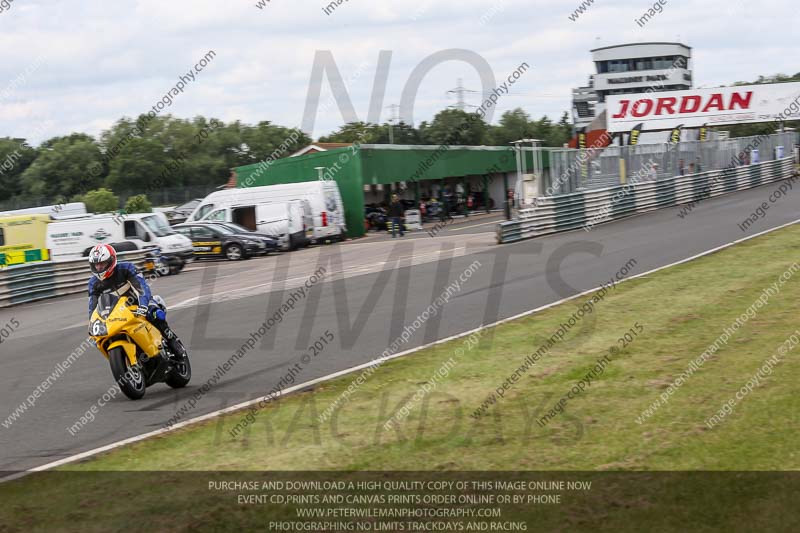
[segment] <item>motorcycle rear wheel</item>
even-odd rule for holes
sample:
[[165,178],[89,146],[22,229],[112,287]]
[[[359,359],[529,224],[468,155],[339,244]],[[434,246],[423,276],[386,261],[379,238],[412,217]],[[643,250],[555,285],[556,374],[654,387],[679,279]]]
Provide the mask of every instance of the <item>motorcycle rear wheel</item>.
[[176,389],[183,388],[191,381],[192,373],[191,364],[187,353],[182,363],[176,365],[170,373],[165,382],[170,387]]
[[161,262],[156,264],[156,272],[159,276],[164,277],[169,275],[172,273],[172,269],[166,262]]
[[131,400],[140,400],[145,394],[146,388],[145,377],[140,368],[130,366],[128,359],[123,349],[119,347],[112,349],[109,353],[109,361],[113,377],[119,385],[122,392]]

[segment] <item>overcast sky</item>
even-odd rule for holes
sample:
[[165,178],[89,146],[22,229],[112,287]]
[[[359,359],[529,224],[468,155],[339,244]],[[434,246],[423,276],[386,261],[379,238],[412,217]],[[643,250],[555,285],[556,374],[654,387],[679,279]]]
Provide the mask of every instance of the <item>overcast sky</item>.
[[[800,48],[796,28],[800,27],[800,10],[794,0],[663,0],[663,11],[641,29],[635,22],[654,2],[635,0],[596,0],[575,22],[569,19],[580,0],[348,0],[327,15],[322,9],[330,0],[270,0],[262,10],[256,7],[257,0],[151,0],[101,1],[15,0],[9,4],[0,3],[0,113],[0,136],[28,137],[36,144],[52,136],[81,132],[97,135],[123,116],[134,117],[149,110],[211,49],[217,56],[162,113],[187,118],[197,115],[254,123],[263,120],[300,127],[316,52],[330,50],[347,84],[358,118],[366,121],[380,50],[392,51],[381,120],[390,118],[389,104],[398,104],[411,72],[430,55],[450,49],[465,49],[486,60],[499,83],[525,61],[531,67],[498,103],[494,122],[501,112],[519,106],[537,118],[546,114],[555,120],[570,107],[571,88],[586,84],[593,67],[588,50],[600,46],[632,42],[679,40],[692,47],[695,86],[716,86],[778,73],[800,72]],[[430,119],[437,111],[457,101],[448,91],[463,77],[465,87],[478,92],[466,94],[467,104],[481,104],[481,79],[473,66],[457,60],[439,64],[423,79],[413,110],[414,123]],[[324,104],[331,93],[325,80],[320,111],[312,134],[315,138],[334,130],[345,121],[337,105]]]

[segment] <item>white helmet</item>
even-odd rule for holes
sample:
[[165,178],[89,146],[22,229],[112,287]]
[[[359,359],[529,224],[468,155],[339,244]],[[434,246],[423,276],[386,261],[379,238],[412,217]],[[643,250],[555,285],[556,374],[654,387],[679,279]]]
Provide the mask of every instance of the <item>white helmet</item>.
[[113,275],[117,262],[116,252],[113,247],[107,244],[101,244],[94,247],[89,254],[89,262],[92,273],[100,280],[105,280]]

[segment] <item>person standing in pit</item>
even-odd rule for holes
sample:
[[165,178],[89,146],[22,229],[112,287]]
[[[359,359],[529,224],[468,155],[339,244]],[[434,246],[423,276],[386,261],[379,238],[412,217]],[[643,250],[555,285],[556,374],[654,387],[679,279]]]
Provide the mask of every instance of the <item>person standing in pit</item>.
[[391,201],[389,208],[389,215],[392,225],[392,238],[396,238],[396,234],[399,228],[400,237],[403,237],[404,233],[403,223],[404,211],[403,204],[400,202],[397,194],[392,194]]

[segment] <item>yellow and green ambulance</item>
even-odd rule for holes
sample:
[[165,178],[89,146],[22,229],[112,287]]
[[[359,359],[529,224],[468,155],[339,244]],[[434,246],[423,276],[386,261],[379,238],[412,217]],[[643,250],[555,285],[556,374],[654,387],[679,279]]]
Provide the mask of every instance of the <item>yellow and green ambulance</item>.
[[52,218],[48,215],[42,214],[31,214],[5,217],[0,217],[0,268],[13,265],[49,260],[49,253],[46,247],[46,229]]

